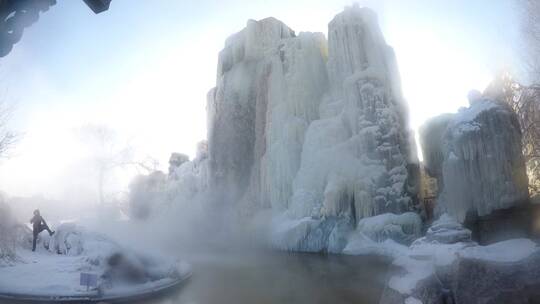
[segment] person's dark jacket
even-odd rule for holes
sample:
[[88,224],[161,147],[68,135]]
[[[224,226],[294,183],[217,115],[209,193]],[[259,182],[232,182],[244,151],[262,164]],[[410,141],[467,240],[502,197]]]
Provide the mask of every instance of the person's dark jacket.
[[47,225],[43,218],[39,215],[34,215],[32,219],[30,221],[33,225],[33,230],[35,231],[39,231],[43,222],[43,226],[45,226]]

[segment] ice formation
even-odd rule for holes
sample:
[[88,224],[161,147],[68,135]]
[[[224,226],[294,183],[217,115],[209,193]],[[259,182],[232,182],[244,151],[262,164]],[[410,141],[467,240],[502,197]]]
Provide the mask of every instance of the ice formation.
[[153,214],[161,212],[163,208],[172,204],[177,204],[181,206],[186,203],[191,203],[196,196],[204,194],[208,188],[208,153],[206,140],[198,143],[196,156],[191,162],[186,155],[178,153],[172,153],[170,158],[168,175],[160,171],[155,171],[146,175],[139,175],[134,178],[130,184],[128,198],[130,210],[130,216],[133,218],[144,219]]
[[343,250],[344,253],[358,255],[375,254],[393,257],[397,257],[403,254],[411,243],[421,235],[422,231],[422,221],[419,215],[413,212],[407,212],[399,215],[388,213],[361,219],[358,224],[356,229],[349,234],[346,247]]
[[401,213],[412,210],[416,195],[417,161],[408,129],[406,105],[401,95],[398,71],[392,49],[386,45],[372,10],[355,6],[339,14],[330,22],[328,32],[328,46],[322,33],[301,33],[297,35],[283,23],[273,18],[256,21],[250,20],[245,29],[229,38],[219,56],[216,86],[208,95],[209,185],[221,204],[248,214],[270,207],[278,215],[273,222],[272,239],[277,246],[296,250],[319,251],[323,250],[338,251],[343,250],[345,237],[364,218],[384,213]]
[[[537,298],[537,292],[540,281],[537,276],[540,271],[540,251],[538,245],[529,239],[514,239],[492,244],[488,246],[480,246],[473,242],[440,243],[434,240],[429,242],[425,239],[412,245],[394,260],[393,264],[402,268],[403,272],[394,274],[389,280],[379,303],[384,304],[404,303],[408,298],[413,297],[424,303],[479,303],[480,298],[482,303],[528,303]],[[457,223],[447,218],[441,220],[439,224],[452,222]]]
[[[167,200],[178,199],[188,201],[192,199],[197,195],[205,192],[208,187],[208,149],[206,141],[203,141],[197,144],[197,153],[195,158],[190,161],[188,160],[184,161],[179,165],[169,170],[169,177],[167,185]],[[174,152],[171,158],[173,158]]]
[[208,93],[208,127],[210,170],[210,184],[229,205],[240,201],[243,208],[263,206],[285,209],[292,191],[291,184],[298,169],[305,131],[312,120],[318,118],[318,107],[321,97],[327,86],[327,79],[325,67],[325,54],[326,44],[323,34],[305,33],[296,36],[294,32],[281,22],[273,18],[269,18],[259,21],[248,20],[247,28],[227,39],[225,48],[219,55],[217,86]]
[[521,134],[518,121],[512,110],[505,105],[473,93],[470,97],[470,107],[460,109],[457,114],[446,114],[433,119],[424,125],[421,132],[421,138],[427,171],[438,179],[440,193],[437,202],[438,212],[446,212],[462,223],[470,212],[479,216],[487,215],[495,210],[508,208],[525,203],[528,197],[527,180],[521,149]]

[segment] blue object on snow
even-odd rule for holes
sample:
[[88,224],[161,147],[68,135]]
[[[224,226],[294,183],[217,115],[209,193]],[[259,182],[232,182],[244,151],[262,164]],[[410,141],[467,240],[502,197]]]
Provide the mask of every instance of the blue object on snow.
[[87,290],[90,286],[93,287],[97,287],[97,276],[96,274],[86,273],[81,273],[80,276],[80,285],[88,287],[87,288]]

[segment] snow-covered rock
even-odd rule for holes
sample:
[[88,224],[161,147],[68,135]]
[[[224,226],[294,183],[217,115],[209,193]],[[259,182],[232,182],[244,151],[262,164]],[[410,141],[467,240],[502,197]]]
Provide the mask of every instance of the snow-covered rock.
[[527,202],[528,194],[525,167],[521,151],[521,133],[516,116],[508,106],[480,96],[472,95],[469,108],[461,108],[457,114],[446,114],[430,121],[422,128],[421,137],[422,146],[426,161],[428,172],[438,179],[441,191],[437,200],[437,207],[440,213],[446,212],[462,223],[469,213],[479,216],[487,215],[496,210],[522,205]]
[[174,178],[174,174],[176,169],[186,162],[189,161],[189,157],[186,155],[181,153],[173,152],[170,157],[169,160],[169,164],[168,173],[171,178]]
[[446,214],[442,214],[439,219],[432,223],[432,224],[428,229],[424,238],[426,242],[435,242],[443,244],[451,244],[461,242],[471,242],[471,231],[465,228],[458,222]]
[[416,242],[403,254],[394,261],[394,265],[402,268],[403,272],[394,275],[390,278],[381,298],[380,304],[404,303],[408,297],[413,297],[425,303],[528,303],[539,296],[540,250],[537,244],[528,239],[514,239],[483,246],[479,246],[471,242],[461,242],[450,244],[440,244],[436,242]]
[[346,236],[364,218],[389,212],[398,214],[412,210],[415,203],[418,169],[416,155],[408,129],[406,105],[401,95],[399,77],[393,51],[384,41],[375,16],[371,10],[354,6],[337,15],[329,24],[328,45],[321,33],[301,33],[297,35],[280,21],[270,17],[259,21],[249,21],[246,28],[228,39],[219,59],[216,87],[208,93],[209,186],[221,205],[229,209],[237,207],[239,213],[252,214],[263,208],[270,208],[279,215],[272,230],[272,242],[279,248],[311,251],[342,250]]
[[203,141],[197,144],[197,152],[196,156],[193,160],[184,162],[170,173],[167,183],[167,200],[169,201],[173,200],[190,201],[197,195],[205,193],[208,187],[208,156],[207,143]]
[[422,222],[418,213],[408,212],[399,215],[388,213],[361,219],[358,224],[355,233],[361,234],[368,237],[375,242],[382,242],[388,239],[391,239],[402,244],[409,245],[414,240],[421,236]]
[[346,247],[343,249],[343,253],[357,255],[376,254],[396,258],[406,253],[407,247],[414,240],[420,237],[422,229],[422,222],[418,213],[408,212],[399,215],[388,213],[362,219],[359,222],[356,229],[349,234]]

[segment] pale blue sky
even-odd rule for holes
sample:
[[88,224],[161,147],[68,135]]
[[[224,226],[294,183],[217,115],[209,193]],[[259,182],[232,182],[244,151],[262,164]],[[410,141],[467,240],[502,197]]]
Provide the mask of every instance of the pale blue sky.
[[[42,16],[38,22],[26,31],[21,41],[7,57],[0,59],[0,93],[9,103],[17,103],[12,126],[26,134],[14,157],[0,166],[0,183],[5,191],[16,194],[43,193],[54,195],[62,191],[60,179],[69,175],[66,168],[77,161],[78,143],[73,134],[73,129],[87,123],[103,123],[109,125],[131,141],[141,154],[154,156],[165,167],[170,152],[175,151],[194,154],[195,144],[206,137],[205,93],[215,84],[217,54],[229,35],[242,29],[248,19],[260,19],[270,16],[280,19],[296,31],[317,31],[326,33],[328,21],[353,1],[307,0],[258,0],[240,1],[208,0],[190,1],[154,0],[150,1],[113,0],[109,11],[96,15],[80,0],[58,0],[57,4]],[[454,111],[467,104],[466,95],[470,89],[482,89],[497,70],[507,66],[518,71],[520,46],[519,25],[514,0],[452,0],[389,0],[385,1],[357,1],[362,5],[369,6],[378,12],[380,24],[387,41],[395,49],[401,74],[404,94],[410,105],[412,127],[417,128],[426,118],[443,112]],[[27,182],[35,186],[28,190]]]

